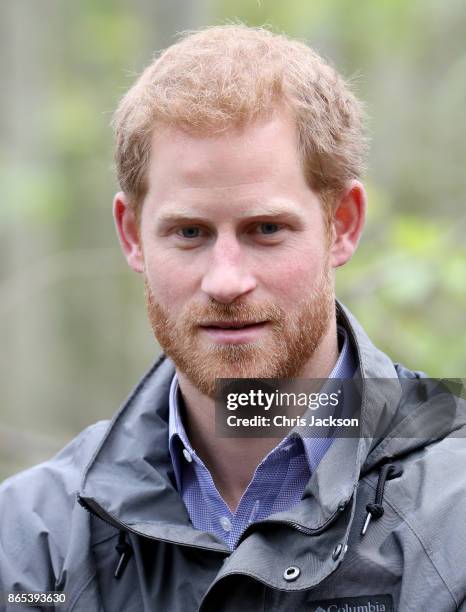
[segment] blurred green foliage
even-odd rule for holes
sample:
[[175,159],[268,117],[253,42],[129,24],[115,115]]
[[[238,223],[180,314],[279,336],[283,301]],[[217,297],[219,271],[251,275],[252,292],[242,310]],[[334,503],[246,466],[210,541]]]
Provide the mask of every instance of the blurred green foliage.
[[466,247],[465,242],[466,150],[463,113],[466,107],[466,6],[463,0],[378,0],[287,0],[190,0],[90,1],[69,4],[56,0],[8,0],[0,5],[0,56],[2,79],[0,126],[0,178],[2,201],[0,208],[0,330],[3,350],[0,355],[0,478],[48,456],[87,424],[111,415],[158,351],[145,318],[142,287],[138,279],[132,278],[119,253],[110,213],[111,198],[117,187],[112,167],[113,142],[108,122],[118,99],[158,49],[174,41],[177,30],[240,20],[252,25],[264,25],[305,40],[340,69],[366,102],[373,143],[366,183],[369,195],[368,223],[361,245],[352,262],[337,272],[338,294],[360,320],[375,343],[397,361],[435,376],[465,376],[466,370]]

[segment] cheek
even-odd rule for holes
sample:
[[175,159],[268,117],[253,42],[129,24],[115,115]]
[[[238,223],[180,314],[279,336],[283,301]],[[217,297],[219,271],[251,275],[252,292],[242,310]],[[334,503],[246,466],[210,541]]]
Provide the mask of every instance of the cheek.
[[271,264],[268,265],[266,275],[262,277],[264,284],[272,295],[278,296],[281,295],[284,301],[288,303],[296,302],[301,300],[306,287],[310,289],[320,281],[325,263],[325,251],[321,249],[308,247],[297,252],[285,254],[278,258]]
[[189,267],[181,266],[178,261],[174,261],[174,258],[169,256],[152,252],[153,253],[147,253],[145,263],[146,276],[156,301],[161,304],[169,307],[174,312],[178,312],[183,306],[192,296],[195,290],[195,285],[196,281]]

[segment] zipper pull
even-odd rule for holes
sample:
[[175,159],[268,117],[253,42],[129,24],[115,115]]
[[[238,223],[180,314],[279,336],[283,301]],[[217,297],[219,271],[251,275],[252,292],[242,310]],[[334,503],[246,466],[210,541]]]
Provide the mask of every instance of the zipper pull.
[[364,536],[366,532],[372,517],[371,513],[369,512],[368,512],[360,535]]
[[379,474],[374,502],[366,505],[367,515],[361,532],[361,536],[364,536],[372,518],[377,519],[381,517],[384,513],[383,501],[384,491],[386,481],[396,478],[402,475],[403,469],[401,466],[395,463],[384,463],[380,469]]
[[126,531],[120,531],[118,543],[115,548],[120,555],[119,561],[114,574],[114,578],[118,580],[121,578],[132,555],[132,548],[130,544],[126,541]]

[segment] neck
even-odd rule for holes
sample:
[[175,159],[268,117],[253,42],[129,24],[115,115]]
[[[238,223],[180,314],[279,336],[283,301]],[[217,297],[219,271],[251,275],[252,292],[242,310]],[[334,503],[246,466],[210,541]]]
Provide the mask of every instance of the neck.
[[[183,422],[191,445],[209,470],[217,489],[233,513],[234,512],[244,492],[251,481],[255,470],[265,456],[280,442],[282,438],[220,438],[215,433],[215,403],[213,399],[202,394],[187,378],[183,373],[177,371],[180,388],[187,411],[183,416]],[[312,357],[306,364],[299,375],[302,378],[327,378],[334,368],[338,355],[336,320],[332,319],[328,330]]]

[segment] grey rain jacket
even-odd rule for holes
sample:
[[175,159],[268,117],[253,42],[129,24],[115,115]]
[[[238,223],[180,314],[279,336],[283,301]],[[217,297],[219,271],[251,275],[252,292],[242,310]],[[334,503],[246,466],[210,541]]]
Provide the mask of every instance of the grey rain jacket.
[[[126,612],[245,612],[249,611],[374,612],[388,611],[439,612],[466,611],[466,416],[457,406],[425,439],[404,436],[403,431],[425,431],[441,396],[429,400],[427,389],[423,403],[413,396],[403,400],[398,381],[422,376],[393,364],[387,356],[375,348],[352,315],[338,303],[338,322],[346,327],[357,351],[362,377],[362,419],[370,423],[382,412],[391,424],[391,435],[381,439],[337,438],[310,479],[301,502],[290,510],[272,515],[266,520],[249,525],[234,553],[212,535],[193,528],[176,487],[168,449],[168,393],[175,366],[163,355],[146,375],[110,424],[102,421],[86,429],[54,458],[5,481],[0,488],[0,591],[65,591],[67,603],[56,610]],[[365,378],[392,378],[389,397],[378,397],[378,386],[366,386]],[[364,537],[360,534],[370,506],[373,514]],[[3,601],[1,611],[22,609],[8,606]]]

